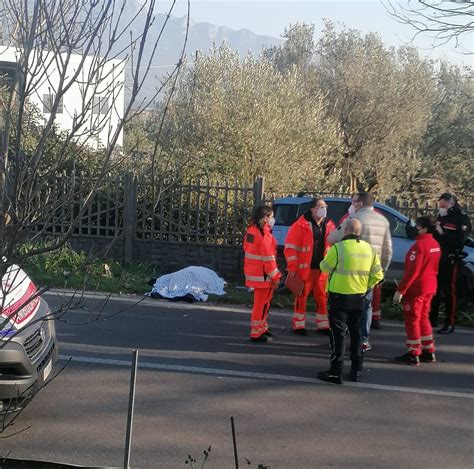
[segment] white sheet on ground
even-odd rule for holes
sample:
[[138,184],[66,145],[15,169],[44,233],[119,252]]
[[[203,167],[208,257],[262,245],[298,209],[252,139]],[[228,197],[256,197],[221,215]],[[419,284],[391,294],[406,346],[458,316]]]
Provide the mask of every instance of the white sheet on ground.
[[176,272],[159,277],[156,281],[151,293],[155,292],[166,298],[170,298],[181,297],[190,294],[198,301],[205,301],[209,298],[207,294],[225,295],[224,286],[226,282],[221,278],[213,270],[203,267],[195,266],[191,266]]

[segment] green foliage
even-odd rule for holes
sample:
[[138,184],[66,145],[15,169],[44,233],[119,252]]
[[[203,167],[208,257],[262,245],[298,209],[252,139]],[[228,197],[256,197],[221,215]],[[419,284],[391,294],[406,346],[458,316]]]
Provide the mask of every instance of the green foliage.
[[443,62],[436,76],[436,84],[434,98],[431,109],[431,115],[421,145],[420,152],[424,163],[419,175],[421,191],[429,194],[434,191],[441,192],[448,190],[455,193],[465,202],[474,203],[474,197],[472,189],[474,185],[474,165],[472,161],[474,150],[473,136],[474,132],[474,85],[470,76],[462,74],[459,68]]
[[211,51],[210,56],[200,56],[194,64],[181,79],[169,115],[167,132],[168,140],[163,142],[164,151],[175,154],[175,166],[187,176],[209,176],[221,178],[231,175],[238,181],[245,184],[252,184],[257,175],[266,175],[267,187],[273,190],[290,190],[303,184],[313,184],[317,178],[313,168],[318,167],[322,179],[324,168],[328,167],[338,150],[336,124],[329,119],[323,120],[323,101],[319,94],[311,93],[304,85],[303,77],[297,68],[282,74],[267,60],[249,55],[242,59],[225,46]]
[[[60,287],[64,288],[94,290],[115,293],[123,292],[141,294],[149,290],[147,283],[150,279],[158,276],[157,270],[153,266],[143,263],[134,263],[124,266],[115,260],[89,257],[86,253],[74,251],[70,246],[66,245],[59,249],[31,257],[26,257],[24,268],[37,284],[47,287]],[[23,253],[27,255],[31,251],[40,247],[47,247],[47,243],[40,244],[30,244],[22,246]]]
[[291,25],[287,28],[282,36],[286,41],[283,46],[274,46],[265,50],[263,56],[267,58],[282,72],[288,71],[293,67],[303,70],[310,68],[313,64],[314,44],[314,25],[302,23],[296,23],[295,25]]
[[[249,55],[243,58],[225,46],[211,50],[208,55],[201,55],[181,73],[169,110],[153,167],[158,178],[170,174],[178,178],[207,177],[212,180],[230,178],[242,185],[251,185],[257,175],[265,176],[267,192],[293,193],[303,189],[324,192],[347,192],[356,188],[370,190],[381,198],[395,195],[412,197],[426,201],[447,190],[460,194],[463,202],[473,202],[474,167],[471,162],[473,150],[473,85],[468,73],[447,64],[438,65],[421,57],[413,47],[388,48],[377,34],[365,34],[326,22],[321,39],[314,44],[314,25],[297,24],[285,29],[283,45],[268,49],[259,57]],[[127,146],[136,148],[148,172],[151,167],[150,151],[154,148],[160,121],[157,114],[131,122],[128,129]]]
[[403,47],[397,50],[385,47],[380,37],[373,33],[363,36],[356,30],[337,31],[332,23],[328,22],[317,47],[318,64],[316,78],[327,99],[328,114],[339,121],[340,136],[344,145],[348,168],[351,174],[357,177],[361,188],[372,190],[384,197],[397,192],[411,182],[410,178],[418,168],[420,163],[413,155],[426,128],[433,93],[432,68],[429,62],[420,58],[415,48]]

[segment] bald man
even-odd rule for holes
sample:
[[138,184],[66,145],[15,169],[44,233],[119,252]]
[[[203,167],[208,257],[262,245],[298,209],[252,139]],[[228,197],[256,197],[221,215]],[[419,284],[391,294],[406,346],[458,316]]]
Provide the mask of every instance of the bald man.
[[361,222],[354,218],[346,221],[343,239],[331,247],[320,265],[321,271],[329,275],[328,285],[329,299],[329,321],[331,330],[330,337],[332,352],[329,371],[318,372],[318,378],[324,381],[339,384],[343,384],[343,370],[345,347],[345,339],[348,329],[351,337],[350,351],[351,365],[350,379],[357,382],[361,379],[363,360],[362,343],[360,325],[363,311],[365,307],[367,292],[375,285],[384,279],[379,257],[370,244],[365,241],[361,240],[362,226]]

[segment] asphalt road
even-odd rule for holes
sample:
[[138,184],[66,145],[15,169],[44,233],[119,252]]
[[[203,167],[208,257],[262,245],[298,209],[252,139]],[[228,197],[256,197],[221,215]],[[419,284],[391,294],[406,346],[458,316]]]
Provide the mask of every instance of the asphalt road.
[[[303,338],[290,333],[290,312],[273,311],[269,320],[276,336],[271,344],[253,344],[248,340],[249,310],[244,308],[174,303],[148,299],[139,303],[125,299],[113,299],[104,304],[98,299],[85,299],[78,307],[66,314],[57,326],[62,365],[69,356],[73,360],[25,409],[9,432],[25,431],[0,441],[0,456],[58,461],[83,465],[122,466],[127,413],[131,349],[140,349],[131,460],[132,467],[155,468],[186,468],[185,460],[190,453],[197,461],[193,467],[201,467],[204,450],[211,446],[211,454],[204,468],[234,468],[230,416],[235,418],[239,467],[257,468],[260,463],[273,468],[307,469],[323,467],[350,468],[469,468],[474,466],[473,369],[474,331],[460,330],[450,336],[438,336],[438,363],[413,368],[394,364],[391,358],[404,351],[404,331],[400,324],[384,324],[383,330],[372,332],[373,350],[367,353],[363,383],[340,386],[321,383],[315,378],[317,371],[327,369],[329,354],[328,338],[312,333]],[[53,308],[65,302],[68,297],[50,295],[46,297]]]

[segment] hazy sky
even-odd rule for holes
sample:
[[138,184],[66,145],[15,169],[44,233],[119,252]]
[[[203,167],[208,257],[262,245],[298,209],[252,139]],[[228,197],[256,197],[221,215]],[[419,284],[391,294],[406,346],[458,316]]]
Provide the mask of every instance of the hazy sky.
[[[348,27],[355,28],[365,32],[371,31],[380,33],[386,44],[398,46],[409,43],[413,36],[413,31],[410,27],[400,24],[388,15],[380,0],[334,0],[330,1],[312,0],[301,1],[250,0],[215,0],[211,1],[191,0],[191,19],[195,22],[207,22],[220,26],[225,26],[235,29],[247,28],[256,33],[279,37],[290,23],[303,22],[316,24],[316,40],[322,25],[322,19],[326,18],[343,23]],[[435,49],[431,49],[432,39],[426,36],[419,37],[412,43],[426,55],[434,59],[442,57],[458,64],[473,65],[473,58],[455,51],[454,46],[444,46]],[[177,0],[173,16],[183,16],[186,12],[186,0]],[[463,49],[472,51],[473,45],[473,36],[464,38],[462,45]],[[171,5],[171,0],[157,2],[161,12]]]

